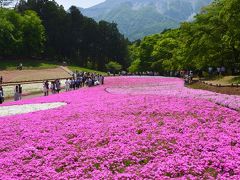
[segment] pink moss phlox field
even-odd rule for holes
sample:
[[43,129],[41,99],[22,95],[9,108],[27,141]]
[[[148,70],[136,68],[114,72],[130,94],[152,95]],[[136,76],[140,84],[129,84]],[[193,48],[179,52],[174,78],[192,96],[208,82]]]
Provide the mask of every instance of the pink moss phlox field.
[[[112,93],[131,94],[150,94],[168,96],[172,96],[184,98],[190,98],[188,97],[195,98],[206,99],[210,101],[214,102],[220,105],[236,110],[240,110],[240,96],[232,95],[221,94],[203,90],[197,90],[191,89],[184,87],[183,81],[181,79],[173,78],[162,78],[160,79],[156,77],[156,78],[149,79],[145,78],[145,83],[138,78],[133,78],[125,83],[124,86],[118,86],[110,88],[107,89],[107,91]],[[136,84],[139,80],[141,81],[140,85]],[[144,83],[144,85],[141,84]]]
[[165,179],[173,178],[184,179],[240,179],[240,113],[234,109],[239,109],[239,101],[229,96],[204,91],[187,89],[183,85],[182,80],[174,78],[156,78],[118,77],[116,78],[107,78],[104,86],[94,87],[47,97],[42,97],[15,103],[9,103],[5,105],[20,104],[28,104],[50,102],[67,102],[66,106],[49,110],[0,118],[0,179],[88,179]]

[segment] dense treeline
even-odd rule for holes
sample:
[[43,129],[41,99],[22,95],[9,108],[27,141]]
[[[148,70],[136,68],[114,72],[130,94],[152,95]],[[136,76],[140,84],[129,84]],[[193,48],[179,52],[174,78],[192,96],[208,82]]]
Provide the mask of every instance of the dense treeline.
[[145,37],[142,41],[137,41],[129,47],[132,63],[128,70],[133,72],[138,71],[145,71],[150,70],[159,72],[179,70],[207,70],[209,66],[215,68],[220,67],[224,67],[228,69],[229,73],[231,73],[239,69],[240,63],[240,5],[240,0],[216,0],[210,5],[204,8],[200,14],[196,16],[194,22],[186,22],[181,24],[180,28],[172,30],[167,30],[162,33]]
[[[124,67],[128,66],[127,62],[128,52],[128,41],[119,32],[116,24],[103,21],[97,22],[90,18],[83,16],[77,8],[73,6],[66,12],[63,7],[58,5],[55,1],[45,0],[21,0],[14,10],[1,9],[0,21],[8,21],[4,24],[0,23],[0,30],[9,33],[8,35],[1,33],[0,36],[1,47],[4,51],[0,50],[0,56],[14,56],[18,57],[35,56],[41,57],[45,59],[63,61],[63,60],[80,65],[101,70],[105,70],[105,64],[111,61],[115,61]],[[19,28],[22,23],[12,18],[13,16],[26,18],[25,23],[31,24],[33,29],[39,27],[39,30],[29,29],[23,27]],[[13,48],[7,48],[6,41],[14,44]],[[19,42],[19,41],[23,41],[20,48]],[[26,36],[26,40],[19,35]],[[27,17],[31,15],[35,17]],[[22,32],[15,32],[18,30]],[[42,37],[36,37],[37,35]]]

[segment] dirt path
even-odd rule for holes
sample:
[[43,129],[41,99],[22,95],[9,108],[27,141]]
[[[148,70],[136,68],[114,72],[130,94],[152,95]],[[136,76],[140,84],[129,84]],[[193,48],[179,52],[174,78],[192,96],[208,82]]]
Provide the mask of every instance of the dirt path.
[[18,71],[20,70],[6,71],[0,71],[0,76],[3,76],[3,82],[7,82],[12,83],[10,82],[28,81],[33,81],[49,79],[56,79],[67,78],[71,77],[70,72],[71,71],[66,68],[60,67],[51,69],[33,70],[24,70]]
[[240,87],[220,87],[212,86],[205,84],[202,83],[198,81],[190,85],[187,86],[190,88],[197,89],[201,89],[210,91],[219,93],[223,94],[234,95],[240,95]]
[[[38,94],[33,94],[24,96],[23,95],[22,100],[27,99],[36,98],[34,97],[39,97],[43,96],[43,93],[36,93]],[[7,102],[12,102],[15,100],[13,98],[9,98],[5,100],[5,104]]]
[[216,85],[221,84],[223,86],[228,86],[232,84],[231,81],[236,77],[238,76],[226,76],[220,79],[212,80],[205,81],[206,83]]

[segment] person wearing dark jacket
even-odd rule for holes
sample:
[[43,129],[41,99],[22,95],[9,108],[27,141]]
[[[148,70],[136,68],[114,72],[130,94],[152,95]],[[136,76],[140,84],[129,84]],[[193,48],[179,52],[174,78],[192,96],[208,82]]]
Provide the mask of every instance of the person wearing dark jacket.
[[0,86],[0,103],[1,105],[4,101],[4,94],[2,86]]
[[21,84],[18,84],[19,90],[19,100],[23,99],[22,98],[22,88]]

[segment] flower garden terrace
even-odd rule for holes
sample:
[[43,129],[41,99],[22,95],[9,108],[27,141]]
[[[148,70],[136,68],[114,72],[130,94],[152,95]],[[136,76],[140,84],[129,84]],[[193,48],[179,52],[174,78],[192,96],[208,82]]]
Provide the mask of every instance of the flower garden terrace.
[[48,103],[65,103],[60,107],[47,110],[9,116],[0,117],[0,178],[5,179],[98,179],[102,178],[107,179],[129,178],[134,179],[165,179],[169,178],[194,179],[204,178],[211,179],[240,179],[240,147],[239,143],[240,135],[239,96],[231,96],[200,90],[194,90],[185,88],[182,80],[174,78],[148,77],[111,77],[106,79],[105,85],[66,93],[6,104],[5,106]]

